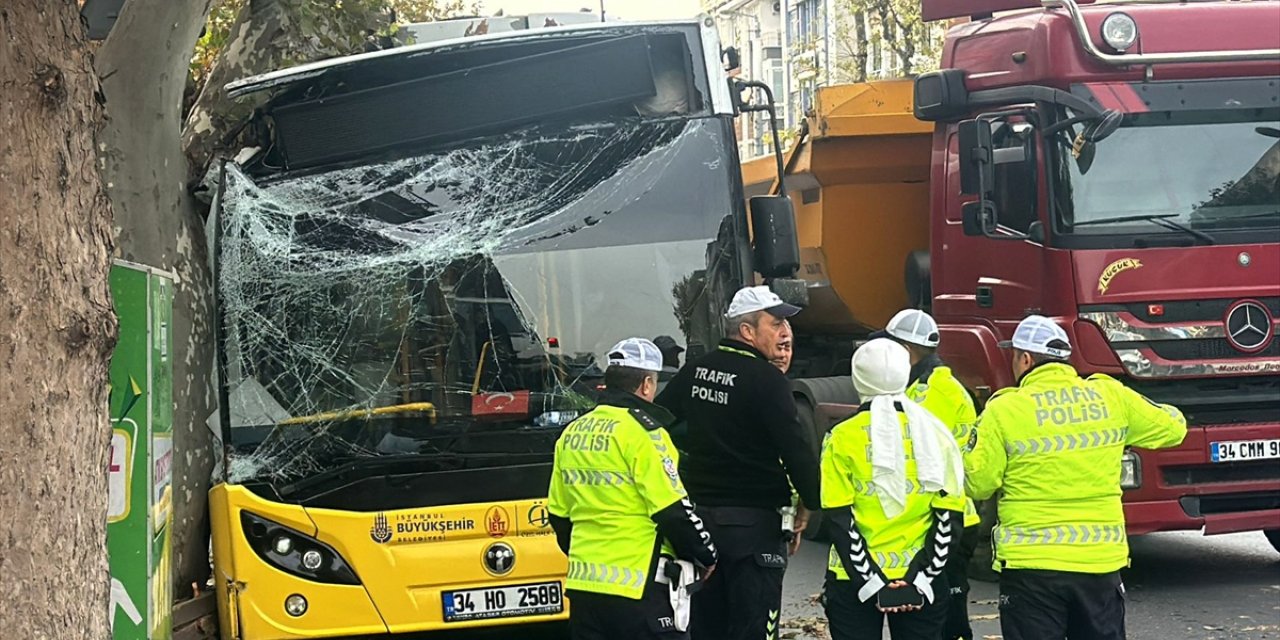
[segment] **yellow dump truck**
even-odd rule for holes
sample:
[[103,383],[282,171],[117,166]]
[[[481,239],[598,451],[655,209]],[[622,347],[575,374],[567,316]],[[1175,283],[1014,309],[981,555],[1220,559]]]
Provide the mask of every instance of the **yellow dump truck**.
[[[897,310],[920,303],[927,295],[929,228],[929,176],[932,123],[918,121],[912,114],[912,83],[909,79],[824,87],[817,91],[814,109],[785,158],[787,187],[794,203],[801,262],[798,277],[806,281],[810,305],[792,321],[798,338],[792,372],[802,416],[809,418],[820,403],[854,401],[847,376],[853,341],[882,326]],[[776,162],[770,155],[743,163],[744,188],[748,197],[770,193],[777,189]],[[904,264],[908,265],[907,283],[904,288]]]

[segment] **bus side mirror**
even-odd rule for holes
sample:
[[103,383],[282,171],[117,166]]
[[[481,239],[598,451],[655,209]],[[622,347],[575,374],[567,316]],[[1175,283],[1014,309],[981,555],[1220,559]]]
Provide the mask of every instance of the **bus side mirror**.
[[799,269],[800,259],[794,210],[790,198],[786,196],[754,196],[749,201],[754,242],[755,270],[766,278],[789,278]]

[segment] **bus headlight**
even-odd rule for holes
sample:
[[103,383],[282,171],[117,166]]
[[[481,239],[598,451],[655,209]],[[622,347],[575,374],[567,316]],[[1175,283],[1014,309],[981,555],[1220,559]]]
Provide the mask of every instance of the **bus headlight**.
[[[241,522],[244,534],[250,546],[263,561],[280,570],[298,577],[319,583],[358,585],[360,581],[353,570],[335,549],[312,537],[247,511],[241,511]],[[306,611],[306,600],[302,598],[302,612]]]
[[1118,52],[1123,53],[1134,45],[1138,36],[1138,28],[1133,18],[1124,12],[1115,12],[1108,15],[1104,20],[1101,26],[1101,33],[1103,41]]
[[1141,487],[1141,460],[1137,455],[1131,451],[1126,451],[1123,455],[1121,462],[1121,473],[1120,484],[1123,489],[1135,489]]
[[318,550],[309,550],[302,555],[302,566],[309,571],[314,571],[320,568],[323,562],[323,556]]
[[294,594],[287,597],[284,604],[286,612],[291,616],[295,617],[299,617],[306,613],[308,607],[308,603],[305,597],[299,594]]
[[273,549],[275,553],[282,556],[286,556],[293,552],[293,543],[292,538],[286,536],[278,537],[273,544]]

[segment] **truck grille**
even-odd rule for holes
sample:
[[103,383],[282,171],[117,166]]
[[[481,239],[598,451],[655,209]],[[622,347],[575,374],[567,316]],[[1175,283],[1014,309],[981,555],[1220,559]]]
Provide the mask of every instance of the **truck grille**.
[[1161,470],[1165,484],[1175,486],[1222,483],[1265,481],[1280,481],[1280,465],[1273,461],[1260,461],[1245,463],[1204,465],[1178,467],[1169,467]]
[[[1222,321],[1228,310],[1239,298],[1198,300],[1163,302],[1151,301],[1163,307],[1163,314],[1155,317],[1149,313],[1150,302],[1111,305],[1100,305],[1084,307],[1080,311],[1126,311],[1146,323],[1160,324]],[[1274,317],[1280,317],[1280,297],[1260,297],[1253,298],[1268,308]]]
[[1204,496],[1187,496],[1179,499],[1180,504],[1189,517],[1195,517],[1227,513],[1236,513],[1280,509],[1280,491],[1272,492],[1247,493]]
[[1164,380],[1142,379],[1125,379],[1126,385],[1156,402],[1174,405],[1183,411],[1190,426],[1204,426],[1255,423],[1280,423],[1280,376],[1219,377]]
[[1145,346],[1161,358],[1168,360],[1190,360],[1270,357],[1280,356],[1280,340],[1273,339],[1268,347],[1257,353],[1245,354],[1234,348],[1224,339],[1194,339],[1175,341],[1153,341],[1149,343],[1115,343],[1116,348],[1131,346]]

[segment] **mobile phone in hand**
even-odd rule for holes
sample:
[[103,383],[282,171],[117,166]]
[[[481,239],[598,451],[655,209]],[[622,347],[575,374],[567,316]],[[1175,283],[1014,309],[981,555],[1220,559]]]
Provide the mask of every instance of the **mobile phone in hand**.
[[898,589],[884,588],[877,593],[877,603],[880,608],[887,609],[896,607],[911,606],[922,607],[924,603],[923,595],[915,588],[911,586],[906,586]]

